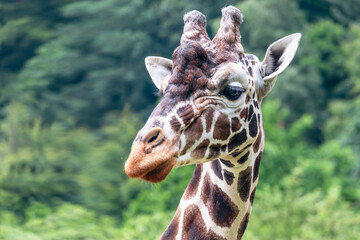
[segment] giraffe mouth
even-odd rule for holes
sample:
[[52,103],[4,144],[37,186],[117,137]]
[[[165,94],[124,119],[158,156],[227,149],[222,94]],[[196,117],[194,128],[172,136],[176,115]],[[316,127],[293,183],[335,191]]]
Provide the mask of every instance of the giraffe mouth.
[[170,141],[166,139],[160,144],[149,151],[146,146],[143,142],[138,142],[134,141],[129,157],[125,164],[125,171],[128,176],[134,178],[139,178],[150,182],[157,183],[163,181],[171,171],[175,165],[176,161],[175,157],[178,152],[178,148],[176,144],[173,144],[177,141]]
[[163,181],[171,171],[173,168],[176,162],[175,160],[171,160],[173,161],[168,161],[155,167],[155,168],[140,178],[142,179],[150,182],[157,183]]

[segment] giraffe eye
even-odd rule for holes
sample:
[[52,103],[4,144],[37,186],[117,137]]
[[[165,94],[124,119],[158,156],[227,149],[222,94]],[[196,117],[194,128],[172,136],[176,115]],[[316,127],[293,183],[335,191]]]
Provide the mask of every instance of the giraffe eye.
[[225,96],[228,99],[233,101],[238,99],[244,91],[244,89],[242,87],[238,86],[227,85],[222,91],[221,94]]

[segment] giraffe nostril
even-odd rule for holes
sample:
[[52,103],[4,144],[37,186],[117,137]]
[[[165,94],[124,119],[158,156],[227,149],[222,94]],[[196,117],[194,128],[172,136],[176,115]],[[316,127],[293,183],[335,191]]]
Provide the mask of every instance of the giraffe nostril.
[[147,152],[151,152],[151,148],[152,148],[158,145],[164,140],[164,136],[163,131],[161,128],[157,127],[152,129],[146,134],[146,135],[144,138],[144,142],[146,147],[145,150]]
[[156,132],[155,135],[150,138],[147,142],[148,144],[154,141],[158,138],[159,134],[159,132]]

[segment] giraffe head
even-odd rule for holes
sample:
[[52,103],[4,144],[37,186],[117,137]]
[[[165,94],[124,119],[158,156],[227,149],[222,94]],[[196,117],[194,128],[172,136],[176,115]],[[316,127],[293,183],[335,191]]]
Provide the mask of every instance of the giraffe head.
[[229,162],[234,161],[234,157],[243,149],[259,141],[261,121],[260,102],[269,93],[276,81],[278,75],[289,65],[295,54],[301,37],[299,33],[290,35],[270,45],[265,55],[264,60],[260,62],[254,55],[245,54],[241,42],[239,27],[243,18],[241,12],[232,5],[223,9],[220,27],[215,37],[211,41],[206,32],[206,17],[198,11],[191,11],[184,16],[184,28],[180,46],[175,49],[171,60],[159,57],[146,57],[145,63],[153,82],[161,92],[163,97],[152,113],[145,125],[138,133],[133,143],[130,155],[125,165],[125,172],[131,177],[136,177],[153,182],[161,182],[173,168],[184,165],[201,163],[220,158]]

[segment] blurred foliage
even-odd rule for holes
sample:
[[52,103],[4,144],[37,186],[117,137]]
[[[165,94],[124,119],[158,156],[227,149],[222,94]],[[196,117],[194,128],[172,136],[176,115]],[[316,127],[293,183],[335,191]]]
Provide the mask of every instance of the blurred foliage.
[[[224,2],[212,0],[205,1],[145,0],[128,1],[122,0],[81,0],[18,1],[2,0],[0,6],[0,239],[157,239],[171,219],[183,192],[191,177],[194,166],[175,169],[164,182],[155,185],[128,178],[122,170],[134,137],[158,99],[143,63],[144,56],[152,55],[170,58],[172,52],[179,42],[183,27],[182,18],[184,13],[197,8],[207,16],[209,36],[215,36]],[[356,0],[343,1],[337,0],[257,0],[231,1],[225,3],[235,5],[243,11],[245,23],[241,25],[242,41],[246,52],[255,53],[261,60],[269,44],[288,34],[300,31],[303,36],[296,58],[279,78],[273,91],[263,103],[262,108],[267,139],[253,211],[244,239],[357,239],[360,234],[360,155],[360,74],[358,66],[360,59],[360,43],[359,8]]]
[[92,212],[79,205],[67,204],[63,204],[52,211],[45,205],[37,203],[31,206],[26,212],[28,217],[26,223],[20,226],[11,224],[10,226],[5,220],[0,226],[0,239],[8,240],[9,239],[31,239],[38,240],[42,239],[53,240],[72,239],[76,240],[87,239],[94,239],[98,240],[107,239],[117,239],[121,238],[120,231],[114,220],[108,217],[97,217],[94,212]]
[[126,110],[122,114],[114,113],[107,116],[107,123],[94,133],[84,128],[75,128],[71,122],[59,124],[55,123],[47,127],[42,125],[39,119],[31,120],[24,106],[20,104],[14,103],[8,109],[8,118],[2,123],[2,129],[4,134],[3,139],[0,143],[0,152],[2,164],[0,171],[0,209],[11,210],[23,216],[26,209],[34,200],[53,206],[60,201],[68,201],[83,204],[89,208],[102,213],[110,213],[122,217],[121,212],[139,190],[138,184],[123,184],[129,180],[122,170],[124,161],[130,150],[131,142],[134,137],[139,126],[139,121],[137,117]]

